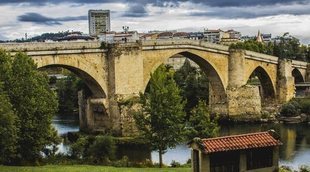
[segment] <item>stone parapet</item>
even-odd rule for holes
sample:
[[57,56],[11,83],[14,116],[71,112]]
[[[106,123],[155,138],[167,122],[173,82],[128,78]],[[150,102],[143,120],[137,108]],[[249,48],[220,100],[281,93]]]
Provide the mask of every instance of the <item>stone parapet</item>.
[[39,42],[19,43],[1,43],[0,45],[0,49],[4,49],[10,52],[27,51],[37,51],[56,50],[66,50],[85,49],[98,49],[101,45],[102,44],[98,41],[88,41],[86,42]]

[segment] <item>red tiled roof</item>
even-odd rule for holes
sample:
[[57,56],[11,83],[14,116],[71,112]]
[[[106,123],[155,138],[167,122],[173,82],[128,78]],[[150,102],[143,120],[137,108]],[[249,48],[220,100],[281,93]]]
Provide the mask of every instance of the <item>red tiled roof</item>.
[[202,146],[203,146],[206,153],[210,153],[227,151],[238,150],[256,148],[266,147],[277,146],[282,144],[279,140],[274,138],[272,134],[273,134],[272,131],[268,131],[270,132],[262,132],[254,133],[239,135],[228,136],[215,138],[206,139],[202,139]]

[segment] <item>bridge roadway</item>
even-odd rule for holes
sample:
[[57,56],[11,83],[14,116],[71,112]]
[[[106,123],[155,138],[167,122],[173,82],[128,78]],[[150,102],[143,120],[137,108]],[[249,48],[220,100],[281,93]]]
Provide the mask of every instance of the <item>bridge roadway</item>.
[[[63,67],[75,73],[80,77],[85,80],[93,95],[86,95],[81,92],[79,94],[80,116],[80,123],[81,129],[90,130],[97,130],[112,131],[124,135],[132,133],[135,128],[131,116],[132,108],[126,107],[124,102],[144,91],[150,79],[150,73],[154,72],[160,64],[164,63],[167,59],[177,55],[182,55],[197,63],[207,75],[210,81],[209,100],[210,109],[215,113],[225,114],[231,116],[235,116],[245,114],[260,114],[263,101],[267,99],[280,103],[286,102],[295,96],[295,80],[301,83],[310,81],[309,63],[293,60],[284,60],[277,57],[249,51],[235,50],[229,50],[228,46],[213,44],[206,42],[184,39],[176,40],[170,39],[168,40],[155,40],[105,46],[101,46],[101,42],[65,42],[31,43],[0,44],[0,48],[5,49],[13,55],[18,52],[24,52],[31,56],[37,64],[38,68],[55,67]],[[246,84],[253,73],[257,76],[261,83],[261,87]]]

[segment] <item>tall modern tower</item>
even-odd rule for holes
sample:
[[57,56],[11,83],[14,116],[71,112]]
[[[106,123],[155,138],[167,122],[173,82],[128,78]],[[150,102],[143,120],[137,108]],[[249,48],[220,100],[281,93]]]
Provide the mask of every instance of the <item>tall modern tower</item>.
[[89,10],[88,14],[89,24],[89,34],[92,36],[97,36],[102,33],[111,31],[110,30],[110,10]]

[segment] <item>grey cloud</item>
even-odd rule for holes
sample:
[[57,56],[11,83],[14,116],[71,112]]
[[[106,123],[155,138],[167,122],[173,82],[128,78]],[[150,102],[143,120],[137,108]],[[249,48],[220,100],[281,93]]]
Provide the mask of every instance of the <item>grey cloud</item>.
[[310,4],[306,4],[308,5],[300,5],[288,6],[290,5],[276,7],[274,6],[268,6],[270,7],[262,6],[250,7],[246,8],[238,7],[222,7],[224,8],[215,7],[209,11],[199,12],[195,12],[189,13],[189,16],[201,16],[219,18],[227,19],[240,18],[248,19],[253,18],[269,16],[281,15],[285,14],[286,15],[310,15],[310,10],[309,12]]
[[[174,4],[177,5],[181,2],[190,2],[198,4],[202,4],[213,7],[228,7],[249,6],[255,6],[259,5],[264,6],[279,4],[306,4],[310,2],[309,0],[138,0],[133,2],[138,4],[138,3],[143,5],[150,4],[156,6],[170,6]],[[83,4],[94,3],[105,3],[114,2],[129,3],[127,4],[133,3],[132,1],[128,0],[0,0],[0,4],[21,3],[36,5],[40,5],[48,3],[58,4],[59,3],[66,3],[64,2],[71,3]]]
[[0,40],[7,40],[9,39],[5,36],[1,34],[0,35]]
[[141,4],[138,4],[134,3],[136,4],[131,4],[129,5],[129,9],[126,11],[125,12],[123,15],[125,17],[144,17],[148,15],[147,10],[146,12],[145,6]]
[[[197,12],[189,13],[190,16],[206,16],[218,18],[251,18],[275,15],[285,14],[298,15],[302,15],[309,14],[310,10],[306,9],[300,9],[295,5],[304,6],[310,6],[310,0],[136,0],[133,2],[129,0],[0,0],[0,4],[16,4],[21,3],[33,5],[44,5],[50,3],[56,4],[65,3],[70,3],[71,7],[78,6],[86,4],[103,3],[123,3],[128,5],[128,10],[123,13],[119,13],[124,17],[144,17],[149,15],[146,6],[148,5],[160,7],[175,7],[179,6],[183,2],[191,2],[198,6],[202,6],[212,11],[201,12]],[[27,15],[22,15],[20,21],[29,21],[41,24],[53,25],[57,25],[61,24],[61,19],[45,17],[40,15],[26,14]],[[265,8],[269,10],[261,10],[261,8]],[[287,8],[289,9],[283,9],[283,7]],[[288,6],[293,6],[292,8]]]
[[73,16],[75,17],[69,16],[59,18],[55,18],[47,17],[37,13],[27,13],[19,16],[18,15],[18,20],[22,22],[30,22],[38,24],[49,25],[59,25],[63,24],[61,22],[71,21],[82,20],[87,20],[87,16]]

